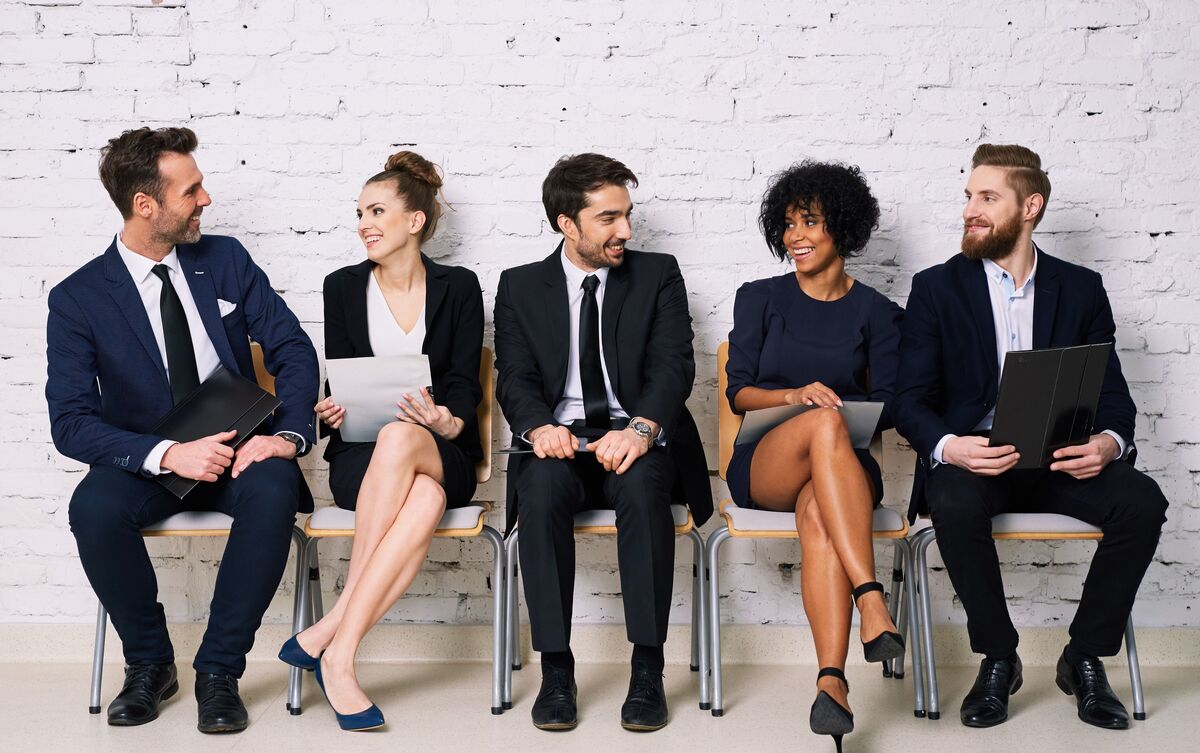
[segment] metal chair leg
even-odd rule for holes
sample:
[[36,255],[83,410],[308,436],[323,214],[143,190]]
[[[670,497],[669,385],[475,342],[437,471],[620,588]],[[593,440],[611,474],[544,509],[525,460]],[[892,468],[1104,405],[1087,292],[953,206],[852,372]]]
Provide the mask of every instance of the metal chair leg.
[[517,574],[517,530],[513,529],[509,534],[505,542],[506,584],[505,593],[506,628],[505,635],[506,649],[504,667],[503,698],[503,709],[512,709],[512,672],[520,667],[520,642],[518,604],[517,600],[519,585]]
[[911,653],[913,668],[914,706],[914,716],[918,718],[926,717],[924,674],[925,651],[921,626],[921,612],[917,606],[919,598],[924,598],[919,592],[920,583],[916,573],[916,545],[921,533],[908,540],[906,555],[905,604],[906,625],[912,648]]
[[698,672],[700,668],[699,664],[700,642],[699,628],[700,608],[700,593],[701,589],[698,576],[699,571],[702,566],[702,558],[693,557],[692,570],[692,586],[690,636],[690,650],[689,669],[693,672]]
[[106,609],[102,604],[98,604],[96,628],[95,633],[93,662],[89,700],[89,714],[99,714],[101,710],[100,704],[107,622],[108,617]]
[[[896,595],[893,619],[902,637],[905,641],[906,649],[911,651],[912,637],[908,628],[907,596],[906,592],[910,585],[906,576],[908,568],[909,550],[908,539],[897,539],[894,546],[899,558],[900,580],[894,584]],[[902,680],[905,676],[905,655],[901,654],[892,661],[891,666],[893,679]]]
[[1125,639],[1133,699],[1135,720],[1142,721],[1146,719],[1146,715],[1142,682],[1134,632],[1134,627],[1131,614],[1127,621],[1125,632]]
[[928,584],[927,552],[929,545],[935,541],[934,529],[930,528],[919,533],[913,544],[916,575],[918,579],[920,616],[926,678],[927,716],[930,720],[940,720],[940,704],[938,695],[934,646],[932,630],[931,603]]
[[492,545],[494,557],[492,581],[493,587],[493,649],[491,713],[496,716],[504,712],[504,668],[507,664],[507,633],[505,621],[507,570],[505,556],[505,544],[498,532],[490,526],[484,525],[481,534]]
[[709,536],[706,545],[705,569],[708,582],[708,591],[705,601],[705,606],[708,611],[708,629],[711,669],[711,712],[714,717],[723,716],[722,668],[721,663],[719,593],[719,560],[720,548],[731,535],[727,526],[722,526]]
[[[293,617],[292,628],[293,637],[304,628],[304,618],[306,614],[304,595],[307,588],[306,574],[307,538],[299,528],[293,527],[292,539],[296,545]],[[302,670],[297,667],[290,667],[286,707],[293,716],[301,713],[300,702]]]
[[692,630],[694,637],[694,646],[698,653],[699,689],[699,709],[704,710],[711,710],[711,690],[709,634],[706,591],[703,574],[705,569],[705,549],[703,537],[694,527],[688,534],[693,544],[693,615]]
[[[888,596],[888,611],[893,621],[900,627],[897,621],[900,602],[900,592],[903,586],[903,572],[901,568],[903,563],[903,556],[900,543],[903,539],[897,539],[893,547],[894,551],[891,586]],[[897,658],[882,662],[882,673],[885,678],[895,677],[895,668],[897,664]],[[903,672],[901,668],[899,677],[903,678]],[[901,627],[901,635],[903,631]]]

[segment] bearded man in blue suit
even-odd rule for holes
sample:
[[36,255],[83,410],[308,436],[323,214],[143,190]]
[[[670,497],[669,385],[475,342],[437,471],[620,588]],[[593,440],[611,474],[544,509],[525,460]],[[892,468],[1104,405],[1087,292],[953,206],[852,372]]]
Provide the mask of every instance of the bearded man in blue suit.
[[[107,710],[110,725],[139,725],[157,718],[160,704],[178,690],[174,656],[152,566],[140,533],[144,527],[184,510],[221,511],[234,519],[217,578],[208,627],[195,659],[198,728],[203,732],[237,732],[249,723],[237,686],[256,631],[283,573],[296,511],[311,511],[312,500],[295,459],[315,443],[313,412],[319,386],[318,361],[310,339],[242,245],[235,238],[200,235],[200,217],[211,200],[193,156],[197,138],[189,128],[140,128],[110,140],[102,152],[99,176],[125,221],[108,249],[57,285],[49,294],[47,399],[54,443],[60,453],[91,466],[72,496],[68,515],[84,569],[122,640],[126,664],[125,686]],[[234,452],[232,431],[181,444],[153,434],[159,420],[219,367],[255,379],[249,339],[262,344],[266,368],[275,375],[280,406],[264,427]],[[202,482],[181,501],[154,479],[167,472]]]

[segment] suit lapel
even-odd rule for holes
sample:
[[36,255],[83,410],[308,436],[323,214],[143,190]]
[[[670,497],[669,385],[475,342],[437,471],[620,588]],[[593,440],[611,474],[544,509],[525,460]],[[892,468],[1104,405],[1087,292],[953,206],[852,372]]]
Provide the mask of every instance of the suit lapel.
[[177,246],[177,254],[184,277],[188,285],[206,331],[222,364],[228,369],[236,373],[241,373],[229,342],[228,337],[221,320],[215,287],[211,274],[207,266],[199,262],[193,248],[189,246]]
[[561,241],[557,251],[542,262],[542,274],[544,282],[544,294],[543,320],[547,328],[547,341],[554,352],[555,362],[555,372],[549,376],[554,380],[550,383],[553,387],[557,402],[565,388],[570,348],[569,299],[560,255],[563,251],[563,245]]
[[992,312],[986,273],[981,262],[967,259],[963,256],[960,276],[965,292],[967,304],[978,333],[978,341],[984,349],[983,356],[991,375],[991,384],[998,380],[999,367],[997,360],[997,348],[994,318]]
[[105,272],[109,285],[108,292],[125,318],[134,334],[156,367],[164,385],[169,389],[169,383],[164,363],[139,292],[114,242],[105,253]]
[[355,354],[361,357],[368,357],[374,354],[370,346],[367,316],[367,288],[373,264],[370,260],[357,264],[344,279],[342,294],[345,310],[345,323]]
[[[423,254],[422,261],[426,269],[426,297],[425,306],[426,340],[428,340],[434,319],[445,298],[449,287],[444,279],[445,268],[437,264]],[[428,349],[423,342],[422,351],[428,353]]]
[[1033,345],[1035,349],[1047,348],[1051,346],[1051,338],[1056,312],[1060,286],[1054,259],[1035,247],[1038,256],[1035,285],[1036,294],[1034,301],[1033,324]]
[[617,329],[625,298],[628,291],[629,275],[627,265],[610,268],[605,288],[605,294],[601,319],[602,330],[601,339],[605,365],[614,395],[620,395],[618,380],[618,362]]

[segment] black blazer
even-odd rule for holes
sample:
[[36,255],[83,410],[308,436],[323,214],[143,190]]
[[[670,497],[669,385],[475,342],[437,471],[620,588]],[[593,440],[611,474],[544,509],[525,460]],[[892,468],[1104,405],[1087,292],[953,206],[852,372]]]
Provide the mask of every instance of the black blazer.
[[[996,404],[1000,369],[986,274],[982,263],[959,255],[915,275],[901,330],[899,369],[893,408],[898,430],[910,443],[918,455],[909,513],[910,521],[925,510],[924,484],[933,450],[945,434],[967,435]],[[1074,346],[1115,341],[1115,324],[1100,274],[1056,258],[1038,249],[1033,322],[1034,349]],[[1095,431],[1113,430],[1132,447],[1136,412],[1114,347],[1106,371],[1097,408]],[[1133,462],[1134,451],[1126,459]]]
[[[438,264],[422,254],[427,276],[425,309],[426,335],[422,349],[429,359],[435,401],[464,422],[463,430],[452,442],[476,463],[483,458],[476,411],[482,397],[479,373],[483,333],[483,308],[481,290],[477,276],[468,269]],[[374,355],[369,342],[367,319],[367,287],[374,262],[368,260],[336,270],[326,277],[323,286],[326,358],[370,357]],[[323,456],[328,461],[351,444],[341,439],[339,431],[322,426],[331,438]]]
[[[691,321],[684,282],[674,256],[626,250],[623,264],[610,270],[603,303],[601,339],[609,378],[619,402],[630,415],[649,418],[662,426],[677,469],[675,495],[689,506],[698,525],[708,520],[713,507],[705,457],[695,421],[684,406],[695,379]],[[498,376],[497,398],[516,439],[520,434],[538,426],[556,423],[553,413],[565,390],[569,353],[568,292],[560,258],[562,243],[557,250],[544,260],[504,271],[500,277],[494,316]],[[508,462],[507,523],[510,530],[517,518],[516,479],[530,455],[511,455]]]

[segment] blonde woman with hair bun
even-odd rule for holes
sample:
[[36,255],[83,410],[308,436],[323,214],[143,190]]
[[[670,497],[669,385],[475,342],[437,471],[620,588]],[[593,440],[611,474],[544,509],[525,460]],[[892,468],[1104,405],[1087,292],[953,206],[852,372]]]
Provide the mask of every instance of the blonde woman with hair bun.
[[397,420],[381,429],[375,442],[345,442],[337,431],[347,413],[332,394],[314,407],[331,438],[324,455],[330,465],[329,482],[336,506],[356,511],[356,526],[348,574],[338,603],[321,620],[284,643],[279,658],[293,666],[314,670],[342,729],[369,729],[384,725],[383,715],[359,686],[354,671],[355,654],[364,635],[408,589],[423,562],[439,520],[447,508],[468,505],[475,491],[474,464],[483,457],[475,413],[483,392],[478,378],[483,331],[483,304],[477,275],[464,268],[437,264],[421,252],[422,244],[433,235],[442,211],[437,197],[443,182],[437,167],[417,153],[403,150],[388,157],[383,171],[366,180],[357,204],[358,235],[366,250],[366,260],[333,272],[324,280],[325,346],[327,359],[426,353],[429,359],[434,391],[397,395]]

